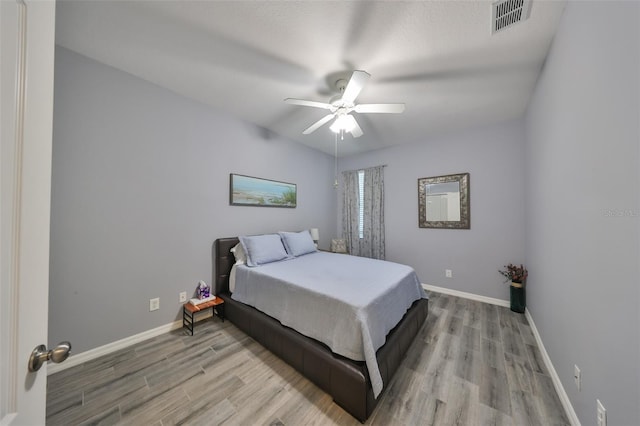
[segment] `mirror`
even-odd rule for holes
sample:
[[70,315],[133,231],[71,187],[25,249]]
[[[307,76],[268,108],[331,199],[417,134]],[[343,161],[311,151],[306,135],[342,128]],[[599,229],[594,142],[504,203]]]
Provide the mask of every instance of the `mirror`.
[[419,228],[466,229],[470,229],[469,182],[469,173],[423,178],[418,179]]

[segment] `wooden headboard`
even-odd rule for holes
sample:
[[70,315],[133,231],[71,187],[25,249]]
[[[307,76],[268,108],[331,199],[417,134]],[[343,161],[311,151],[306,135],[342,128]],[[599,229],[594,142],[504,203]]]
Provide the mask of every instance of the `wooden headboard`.
[[228,238],[221,238],[216,240],[214,245],[215,249],[215,295],[229,293],[229,276],[231,269],[235,262],[235,257],[230,251],[240,240],[236,237],[232,237]]

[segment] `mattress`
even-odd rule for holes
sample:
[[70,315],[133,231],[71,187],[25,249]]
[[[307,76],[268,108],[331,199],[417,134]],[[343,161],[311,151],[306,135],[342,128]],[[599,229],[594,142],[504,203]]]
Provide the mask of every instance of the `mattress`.
[[335,353],[357,361],[366,361],[375,397],[379,395],[383,385],[376,357],[376,351],[384,344],[388,332],[395,327],[416,299],[427,297],[414,270],[408,266],[390,262],[340,254],[316,252],[289,260],[253,267],[235,265],[235,288],[231,298],[254,307],[304,335],[315,339],[327,345]]

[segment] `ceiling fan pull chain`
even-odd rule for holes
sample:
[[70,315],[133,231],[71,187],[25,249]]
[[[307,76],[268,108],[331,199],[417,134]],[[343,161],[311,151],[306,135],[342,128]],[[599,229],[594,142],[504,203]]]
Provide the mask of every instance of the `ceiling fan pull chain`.
[[337,172],[338,164],[337,154],[338,148],[338,137],[337,133],[334,133],[335,137],[334,146],[334,189],[338,189],[338,170]]

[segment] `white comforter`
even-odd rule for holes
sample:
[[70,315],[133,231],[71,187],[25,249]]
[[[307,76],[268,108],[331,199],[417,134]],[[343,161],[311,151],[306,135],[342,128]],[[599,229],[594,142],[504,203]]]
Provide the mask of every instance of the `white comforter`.
[[304,335],[327,344],[333,352],[354,360],[366,362],[375,397],[381,392],[383,385],[375,353],[385,342],[387,333],[395,327],[415,300],[427,297],[413,269],[405,265],[360,257],[322,252],[317,252],[289,260],[271,263],[257,267],[237,266],[236,271],[236,284],[231,298],[254,307]]

